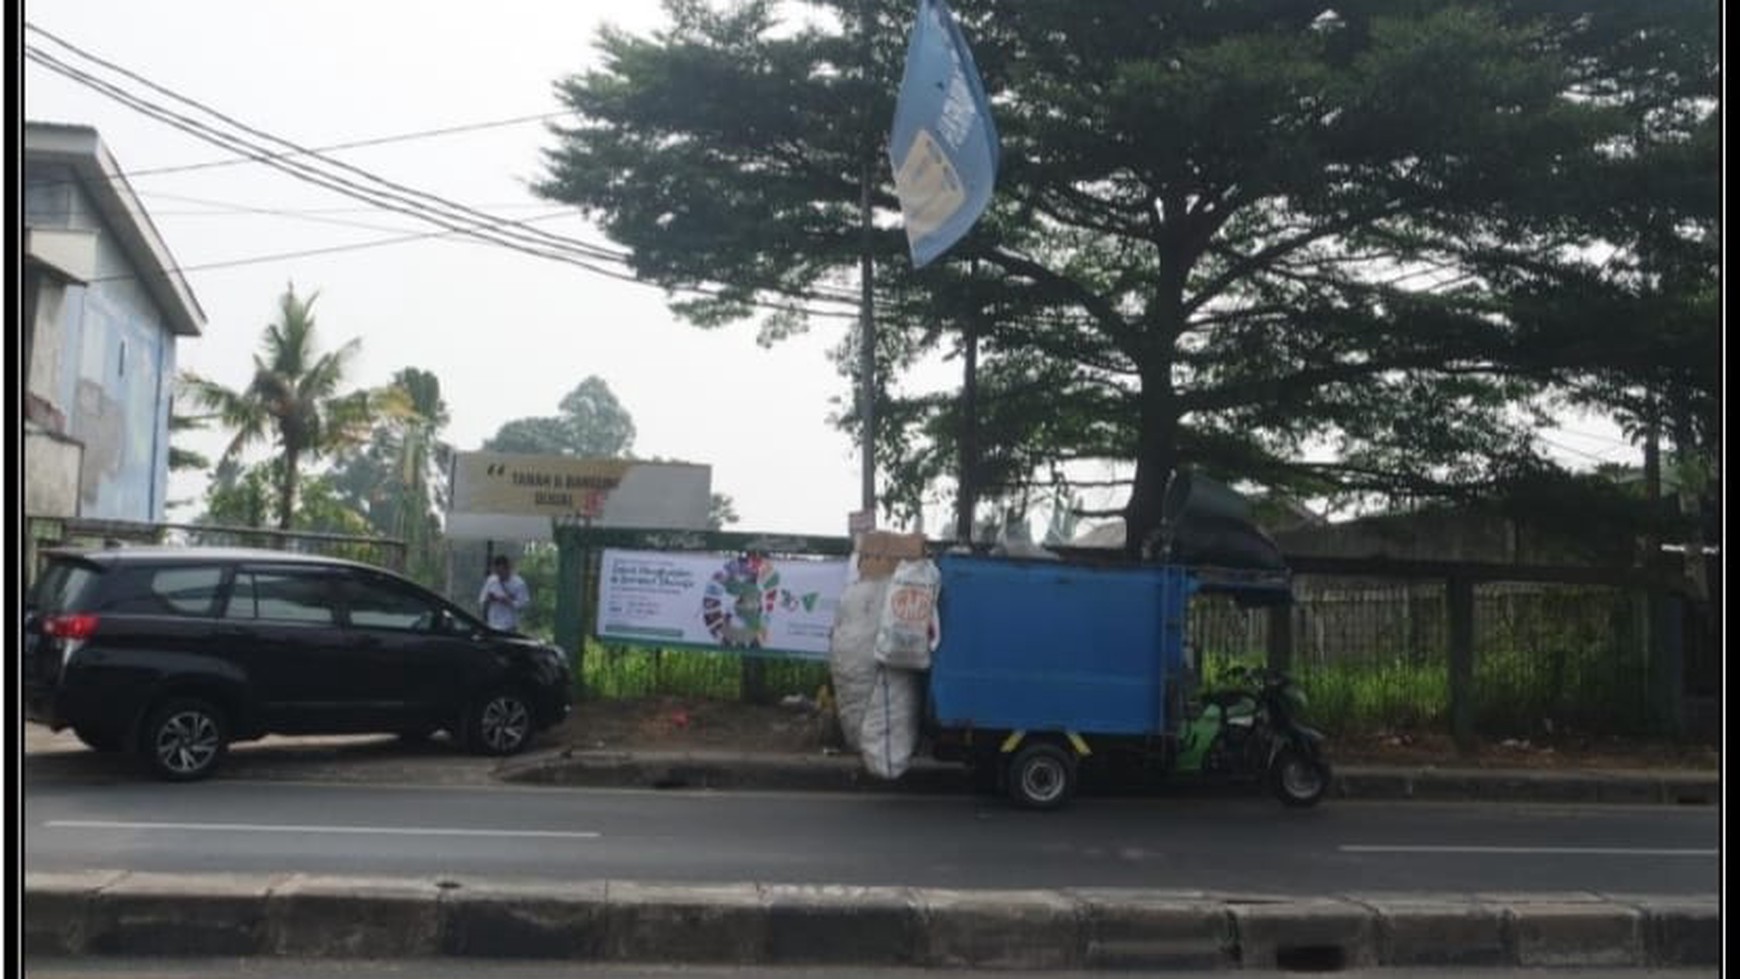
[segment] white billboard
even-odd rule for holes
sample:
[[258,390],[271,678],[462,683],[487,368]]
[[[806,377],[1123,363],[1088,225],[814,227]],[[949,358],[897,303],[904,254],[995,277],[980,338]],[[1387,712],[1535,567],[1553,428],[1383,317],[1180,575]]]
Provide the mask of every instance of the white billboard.
[[553,519],[570,520],[596,527],[651,529],[706,530],[710,505],[710,467],[704,465],[479,452],[456,454],[446,531],[454,539],[550,540]]

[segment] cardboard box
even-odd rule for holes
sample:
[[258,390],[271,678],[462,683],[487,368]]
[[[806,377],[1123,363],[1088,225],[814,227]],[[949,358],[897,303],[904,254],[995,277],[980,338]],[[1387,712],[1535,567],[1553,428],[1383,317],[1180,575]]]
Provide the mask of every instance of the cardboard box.
[[902,534],[889,531],[878,530],[857,534],[854,539],[854,557],[861,577],[876,579],[890,577],[900,561],[922,559],[925,555],[925,536],[921,533]]

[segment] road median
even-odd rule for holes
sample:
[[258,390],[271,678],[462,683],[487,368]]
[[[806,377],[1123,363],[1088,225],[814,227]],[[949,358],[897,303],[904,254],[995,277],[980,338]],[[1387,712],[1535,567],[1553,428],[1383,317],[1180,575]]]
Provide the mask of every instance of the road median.
[[26,955],[272,956],[370,958],[444,956],[727,965],[905,965],[936,968],[1085,969],[1230,968],[1280,970],[1422,965],[1703,967],[1721,963],[1720,902],[1711,898],[1575,892],[1535,894],[1355,894],[1308,898],[1227,893],[1110,889],[1012,891],[840,886],[354,877],[319,875],[176,875],[92,871],[25,874],[23,908]]

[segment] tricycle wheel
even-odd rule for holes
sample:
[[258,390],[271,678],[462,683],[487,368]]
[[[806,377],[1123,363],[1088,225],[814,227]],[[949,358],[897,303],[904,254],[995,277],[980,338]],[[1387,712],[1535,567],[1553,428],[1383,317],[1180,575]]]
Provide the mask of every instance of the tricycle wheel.
[[1314,806],[1326,792],[1331,780],[1331,772],[1327,763],[1292,746],[1282,749],[1276,754],[1267,772],[1270,789],[1281,802],[1289,807],[1304,808]]
[[1027,745],[1013,756],[1008,768],[1008,791],[1012,800],[1022,807],[1045,810],[1058,808],[1065,804],[1073,794],[1076,776],[1076,760],[1069,752],[1055,744],[1040,742]]

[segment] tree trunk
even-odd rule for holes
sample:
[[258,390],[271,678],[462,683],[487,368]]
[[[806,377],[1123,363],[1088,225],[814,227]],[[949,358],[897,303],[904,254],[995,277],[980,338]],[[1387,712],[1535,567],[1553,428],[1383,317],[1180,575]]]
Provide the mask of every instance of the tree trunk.
[[292,527],[298,476],[299,451],[287,448],[283,457],[284,469],[280,485],[280,508],[278,529],[288,532]]
[[1157,372],[1144,372],[1138,450],[1131,496],[1125,510],[1125,553],[1133,557],[1141,557],[1150,537],[1159,529],[1165,487],[1177,463],[1178,407],[1170,389],[1169,363]]

